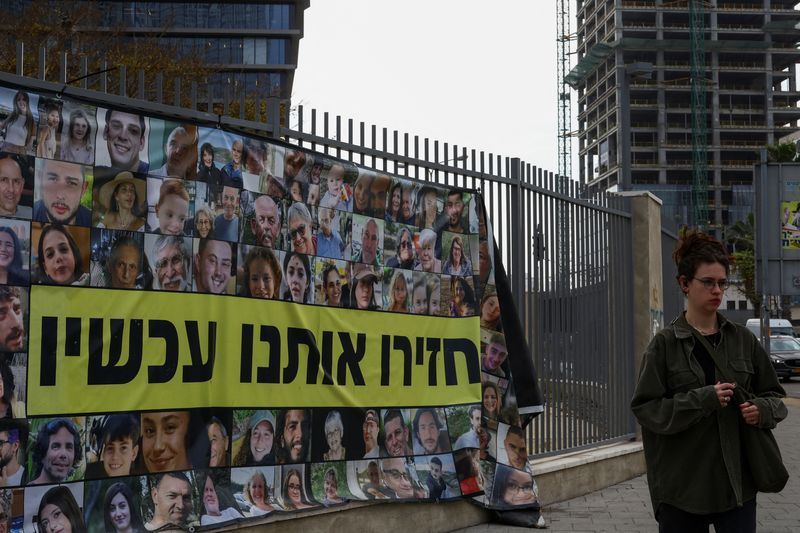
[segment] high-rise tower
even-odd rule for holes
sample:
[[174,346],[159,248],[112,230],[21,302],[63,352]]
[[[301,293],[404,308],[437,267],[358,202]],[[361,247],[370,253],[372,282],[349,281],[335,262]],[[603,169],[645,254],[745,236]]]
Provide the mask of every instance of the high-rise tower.
[[[800,92],[796,84],[800,14],[792,0],[577,0],[578,63],[566,80],[578,90],[579,155],[578,172],[581,182],[598,191],[616,187],[620,190],[648,189],[662,198],[664,215],[676,222],[699,226],[693,200],[704,196],[692,194],[700,151],[692,122],[698,120],[697,108],[691,100],[705,96],[706,180],[708,226],[711,231],[745,218],[752,209],[752,169],[760,149],[798,130]],[[692,57],[692,53],[702,53],[704,62]],[[696,71],[699,62],[705,74]],[[705,50],[698,50],[698,39]]]

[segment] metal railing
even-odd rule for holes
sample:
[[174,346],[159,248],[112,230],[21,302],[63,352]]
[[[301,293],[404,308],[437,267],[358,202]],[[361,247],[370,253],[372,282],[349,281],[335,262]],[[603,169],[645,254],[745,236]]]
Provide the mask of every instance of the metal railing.
[[[545,411],[529,427],[529,452],[541,457],[633,437],[636,425],[628,407],[635,379],[632,339],[632,267],[630,199],[603,195],[589,196],[579,185],[523,161],[400,132],[298,107],[291,118],[277,98],[256,103],[257,114],[245,116],[245,102],[239,102],[240,117],[229,116],[234,103],[209,96],[205,103],[196,96],[202,91],[195,83],[187,87],[177,83],[174,95],[141,91],[152,101],[107,92],[109,87],[125,87],[125,69],[98,74],[103,81],[91,85],[98,90],[90,90],[84,80],[66,85],[67,55],[59,56],[61,79],[50,81],[23,77],[26,72],[19,68],[16,75],[0,73],[0,81],[94,101],[97,105],[126,107],[144,113],[187,119],[280,140],[412,180],[464,187],[479,191],[483,197],[538,374],[545,401]],[[174,107],[166,102],[187,102],[186,108]],[[41,65],[30,72],[44,73]],[[111,84],[108,76],[120,77]]]

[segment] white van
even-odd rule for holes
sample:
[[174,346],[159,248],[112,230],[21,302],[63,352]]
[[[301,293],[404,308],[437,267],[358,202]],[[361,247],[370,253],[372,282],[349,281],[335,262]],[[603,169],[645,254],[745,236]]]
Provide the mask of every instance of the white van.
[[[784,335],[795,336],[793,327],[790,321],[786,319],[769,319],[769,335]],[[761,337],[760,328],[761,320],[757,318],[747,319],[746,326],[759,340]]]

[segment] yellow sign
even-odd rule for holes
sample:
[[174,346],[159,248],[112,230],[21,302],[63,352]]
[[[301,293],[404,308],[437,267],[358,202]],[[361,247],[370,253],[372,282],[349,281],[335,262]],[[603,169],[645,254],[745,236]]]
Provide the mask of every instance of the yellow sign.
[[99,405],[107,412],[205,407],[244,407],[263,404],[273,407],[353,406],[409,407],[480,402],[479,317],[459,319],[361,311],[284,302],[198,294],[91,289],[33,285],[30,311],[29,415],[76,414],[96,412]]

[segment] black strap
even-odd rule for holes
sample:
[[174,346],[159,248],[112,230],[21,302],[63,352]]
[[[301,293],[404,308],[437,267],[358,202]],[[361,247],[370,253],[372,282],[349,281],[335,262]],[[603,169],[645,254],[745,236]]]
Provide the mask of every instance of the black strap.
[[710,344],[706,338],[693,328],[692,329],[692,333],[696,339],[700,342],[709,354],[714,362],[718,373],[727,383],[736,383],[736,388],[733,389],[734,396],[739,395],[738,404],[740,404],[750,400],[751,395],[741,388],[738,383],[727,374],[721,363],[721,358],[716,349]]

